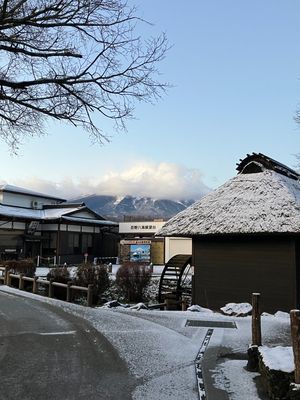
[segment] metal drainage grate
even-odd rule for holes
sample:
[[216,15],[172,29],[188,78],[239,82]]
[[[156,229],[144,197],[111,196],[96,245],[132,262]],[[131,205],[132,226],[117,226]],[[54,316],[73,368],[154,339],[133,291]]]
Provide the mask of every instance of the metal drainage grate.
[[194,320],[187,320],[185,326],[198,327],[226,328],[232,328],[236,329],[237,328],[235,322],[233,321],[212,321]]

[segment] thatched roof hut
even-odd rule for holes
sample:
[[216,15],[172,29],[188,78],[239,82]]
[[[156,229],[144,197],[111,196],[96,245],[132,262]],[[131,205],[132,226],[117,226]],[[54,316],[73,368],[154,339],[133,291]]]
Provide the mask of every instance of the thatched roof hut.
[[240,161],[237,167],[238,175],[168,221],[156,235],[189,237],[193,237],[193,261],[195,268],[195,301],[203,305],[217,308],[231,301],[245,301],[250,297],[251,291],[261,291],[263,296],[267,297],[265,304],[265,310],[288,309],[300,305],[300,228],[300,177],[298,173],[265,155],[253,153]]
[[283,233],[300,233],[300,181],[269,169],[264,169],[260,172],[250,173],[243,171],[233,178],[167,222],[158,234],[165,236],[185,236],[190,237],[204,235]]

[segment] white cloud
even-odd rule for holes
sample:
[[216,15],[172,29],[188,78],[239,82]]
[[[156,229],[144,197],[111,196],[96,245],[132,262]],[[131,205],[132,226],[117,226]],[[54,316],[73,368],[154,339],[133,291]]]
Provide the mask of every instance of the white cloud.
[[59,182],[52,182],[38,178],[34,178],[25,180],[16,180],[10,183],[38,191],[63,197],[70,198],[88,194],[95,194],[116,195],[120,196],[129,195],[144,197],[162,198],[169,199],[197,199],[208,192],[209,190],[202,181],[202,173],[197,169],[189,169],[181,165],[168,163],[153,164],[149,163],[139,163],[126,170],[119,172],[113,172],[108,173],[98,180],[87,178],[83,178],[79,180],[65,179]]

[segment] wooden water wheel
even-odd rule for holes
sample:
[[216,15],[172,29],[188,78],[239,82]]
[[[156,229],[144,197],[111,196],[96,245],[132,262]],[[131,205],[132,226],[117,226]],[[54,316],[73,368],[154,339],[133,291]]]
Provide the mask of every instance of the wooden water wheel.
[[172,257],[166,264],[161,275],[159,287],[159,292],[158,299],[159,303],[163,302],[166,296],[172,296],[174,300],[179,301],[183,297],[191,297],[191,281],[189,273],[191,268],[192,256],[185,254],[180,254]]

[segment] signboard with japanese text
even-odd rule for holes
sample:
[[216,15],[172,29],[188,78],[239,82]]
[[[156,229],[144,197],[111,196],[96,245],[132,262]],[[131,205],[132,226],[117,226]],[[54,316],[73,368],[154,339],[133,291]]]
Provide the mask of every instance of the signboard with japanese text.
[[157,232],[165,223],[165,221],[151,221],[149,222],[120,222],[119,225],[119,233],[139,233],[137,234],[146,233],[153,234]]

